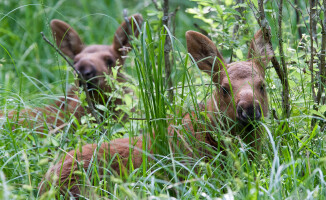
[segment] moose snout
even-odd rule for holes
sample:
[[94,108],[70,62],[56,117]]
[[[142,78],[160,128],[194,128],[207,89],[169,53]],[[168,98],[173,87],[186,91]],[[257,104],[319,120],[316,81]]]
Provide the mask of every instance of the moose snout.
[[92,65],[82,65],[77,68],[77,69],[81,74],[86,81],[91,79],[95,77],[96,75],[96,71],[94,66]]
[[260,119],[262,115],[259,103],[258,101],[252,102],[251,103],[243,101],[240,101],[237,106],[237,119],[241,121],[243,123],[247,123],[251,121],[257,120],[261,120]]

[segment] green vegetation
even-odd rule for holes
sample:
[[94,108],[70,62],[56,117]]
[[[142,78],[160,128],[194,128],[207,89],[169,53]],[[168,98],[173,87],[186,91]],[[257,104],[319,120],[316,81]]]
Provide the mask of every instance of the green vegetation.
[[[120,175],[109,170],[105,171],[106,178],[102,179],[98,173],[101,167],[94,163],[86,173],[93,173],[90,181],[85,173],[78,171],[82,176],[86,187],[91,183],[95,199],[99,196],[111,199],[167,199],[171,198],[186,199],[326,199],[326,145],[325,128],[326,116],[325,93],[322,88],[320,104],[317,104],[311,92],[317,93],[321,86],[325,87],[325,74],[319,73],[322,57],[322,25],[324,18],[325,8],[317,3],[316,28],[314,36],[314,54],[311,58],[311,41],[309,23],[309,0],[299,1],[298,8],[303,12],[299,14],[301,20],[297,22],[296,13],[292,1],[285,1],[283,8],[283,44],[284,58],[287,66],[290,91],[291,114],[289,118],[284,117],[284,110],[282,106],[282,85],[271,63],[266,70],[266,79],[270,114],[260,123],[265,130],[259,151],[253,150],[236,136],[229,133],[223,133],[222,140],[227,144],[226,153],[221,153],[221,148],[215,149],[209,148],[214,158],[192,157],[178,153],[172,154],[167,141],[167,124],[174,123],[193,147],[202,146],[206,148],[204,144],[192,144],[196,142],[182,128],[180,122],[185,113],[193,112],[206,123],[205,112],[200,112],[198,104],[204,102],[214,90],[210,78],[196,67],[187,53],[184,34],[188,30],[200,31],[194,23],[209,34],[227,61],[246,61],[248,45],[259,26],[248,3],[239,3],[235,0],[216,0],[170,1],[171,12],[179,6],[176,16],[174,37],[162,27],[162,11],[157,11],[152,1],[121,0],[73,1],[66,0],[52,1],[22,1],[2,0],[0,16],[0,111],[3,115],[0,119],[0,199],[40,199],[38,185],[50,166],[56,163],[67,151],[80,148],[84,144],[108,142],[118,137],[131,137],[141,134],[151,138],[154,129],[157,141],[153,145],[153,155],[144,152],[144,157],[151,157],[140,168],[134,169],[130,166],[129,171]],[[117,122],[107,113],[103,127],[106,132],[102,132],[91,116],[85,116],[80,123],[72,117],[67,121],[68,125],[55,134],[48,131],[38,132],[32,125],[21,127],[13,120],[7,117],[8,112],[14,110],[19,112],[25,108],[45,107],[66,94],[75,79],[72,70],[56,52],[41,38],[40,31],[53,41],[48,22],[55,18],[64,20],[75,28],[87,44],[111,44],[115,30],[123,20],[123,8],[128,9],[128,14],[141,13],[145,19],[141,36],[133,41],[133,49],[128,55],[123,70],[130,77],[127,86],[134,90],[134,96],[130,95],[124,96],[125,105],[118,108],[134,119],[127,122]],[[268,1],[265,5],[265,14],[271,28],[274,51],[277,59],[281,60],[278,36],[278,17],[279,7],[277,1]],[[172,41],[172,76],[175,96],[172,102],[168,99],[168,89],[164,66],[164,43],[168,36]],[[62,198],[53,186],[43,198]],[[118,92],[124,85],[117,84],[117,93],[113,95],[122,95]],[[313,59],[313,71],[315,75],[311,76],[310,63]],[[96,105],[106,113],[105,107]],[[137,112],[130,112],[133,107]],[[213,134],[220,133],[218,129]]]

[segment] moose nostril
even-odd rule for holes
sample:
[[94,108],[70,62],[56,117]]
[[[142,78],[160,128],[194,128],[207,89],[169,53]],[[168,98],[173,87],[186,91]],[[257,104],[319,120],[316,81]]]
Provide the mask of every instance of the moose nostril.
[[248,122],[252,120],[258,120],[260,119],[262,115],[261,114],[260,108],[259,106],[249,105],[241,104],[237,106],[237,117],[240,121],[244,122]]
[[92,72],[94,71],[89,71],[85,73],[84,72],[84,76],[88,78],[92,78],[94,73]]
[[79,69],[81,70],[79,70],[82,75],[84,79],[88,80],[94,77],[95,77],[96,73],[94,69],[94,67],[89,66],[87,67],[83,67]]
[[247,117],[248,117],[246,113],[242,107],[241,106],[237,106],[237,118],[241,120],[242,121],[247,121]]
[[261,113],[259,108],[256,108],[256,113],[254,117],[255,117],[255,120],[259,120],[261,117]]
[[255,104],[255,108],[254,106],[255,112],[255,120],[260,120],[262,116],[260,104],[259,105],[258,100]]

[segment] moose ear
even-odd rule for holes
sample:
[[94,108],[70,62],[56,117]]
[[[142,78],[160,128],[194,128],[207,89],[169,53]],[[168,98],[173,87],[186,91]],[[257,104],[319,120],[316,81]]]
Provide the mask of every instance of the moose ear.
[[271,44],[270,44],[264,40],[262,30],[258,30],[254,36],[253,40],[251,42],[248,53],[248,59],[252,60],[258,65],[259,65],[265,69],[265,67],[270,61],[274,55]]
[[50,25],[52,30],[53,36],[59,49],[66,55],[72,59],[78,54],[81,52],[84,47],[84,46],[77,32],[68,24],[60,20],[55,19],[51,21]]
[[218,72],[223,68],[223,64],[226,68],[226,64],[222,56],[218,50],[217,49],[215,45],[209,38],[202,34],[194,31],[187,31],[186,33],[186,37],[187,47],[188,51],[197,63],[198,66],[200,70],[204,71],[210,75],[213,71],[213,82],[217,83],[219,80],[218,76]]
[[113,45],[114,50],[120,55],[122,54],[124,50],[121,48],[126,47],[130,47],[130,35],[134,34],[135,37],[138,37],[139,33],[140,30],[138,29],[141,25],[143,21],[142,15],[140,14],[136,14],[128,18],[128,20],[129,24],[128,24],[125,22],[123,22],[117,30],[116,29]]

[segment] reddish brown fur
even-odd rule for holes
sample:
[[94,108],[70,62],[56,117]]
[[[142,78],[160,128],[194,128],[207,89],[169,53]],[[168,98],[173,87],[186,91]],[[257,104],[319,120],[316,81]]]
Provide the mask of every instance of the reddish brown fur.
[[[107,83],[104,74],[112,75],[112,67],[125,64],[123,56],[126,55],[130,47],[129,38],[132,34],[129,30],[127,23],[123,22],[120,27],[116,30],[113,45],[84,45],[77,32],[66,23],[56,19],[51,21],[51,27],[56,43],[60,50],[74,61],[74,66],[83,76],[87,83],[91,97],[92,97],[94,102],[106,105],[110,97],[104,94],[107,92],[111,92],[112,88]],[[36,130],[41,131],[45,128],[49,128],[50,129],[63,126],[65,122],[65,117],[72,115],[79,119],[88,112],[81,106],[78,96],[75,94],[76,88],[72,88],[67,95],[67,99],[61,98],[52,105],[44,108],[25,109],[20,112],[19,123],[24,126],[32,125]],[[137,37],[139,33],[136,25],[140,26],[142,22],[142,15],[137,14],[129,18],[130,23],[134,24],[129,27],[133,26],[133,34]],[[109,106],[122,104],[122,99],[115,99],[114,101],[110,101]],[[118,71],[117,81],[122,82],[126,81],[126,78]],[[12,118],[16,117],[17,113],[13,111],[8,114],[8,117]],[[48,127],[43,127],[45,121]],[[135,19],[136,23],[132,20]]]
[[[269,61],[273,53],[269,45],[262,42],[262,35],[261,30],[257,32],[249,50],[248,61],[232,63],[227,65],[212,41],[202,34],[192,31],[188,31],[186,35],[188,51],[197,62],[199,68],[211,75],[213,65],[213,81],[218,87],[212,96],[206,103],[208,116],[213,126],[223,126],[224,119],[220,117],[224,115],[231,119],[233,123],[240,121],[239,126],[248,125],[251,120],[258,120],[268,112],[268,105],[265,87],[262,87],[264,83],[264,67]],[[82,157],[77,150],[78,157],[74,156],[75,151],[70,151],[64,160],[52,167],[47,174],[47,180],[54,180],[49,177],[54,174],[59,177],[59,172],[62,168],[62,173],[59,179],[63,184],[59,187],[65,191],[68,187],[69,174],[76,169],[76,164],[72,165],[75,167],[71,172],[70,166],[77,161],[84,161],[84,169],[87,170],[89,162],[93,158],[96,146],[95,144],[87,144],[82,149]],[[129,139],[118,139],[108,143],[103,143],[96,154],[97,159],[102,162],[109,158],[103,156],[103,152],[109,152],[109,147],[111,157],[115,154],[120,155],[123,160],[122,165],[126,166],[129,156]],[[204,133],[204,127],[194,127],[192,121],[198,121],[194,113],[190,113],[185,116],[182,121],[183,126],[199,141],[217,147],[217,142],[210,133]],[[140,151],[142,148],[142,138],[141,136],[136,139],[135,144],[130,146],[133,148],[132,161],[134,168],[140,167],[142,160],[142,155]],[[79,186],[73,185],[78,182],[78,177],[74,176],[70,180],[70,189],[71,194],[76,195],[80,192]],[[185,151],[188,155],[193,156],[193,150],[202,148],[202,144],[191,146],[185,144]],[[169,125],[169,135],[177,134],[179,143],[182,143],[183,134],[173,128],[175,126]],[[229,90],[232,85],[234,95],[234,107],[230,95],[222,90]],[[119,173],[119,166],[116,160],[111,166],[112,169]],[[224,65],[231,82],[231,86],[230,85],[223,66]],[[232,134],[237,134],[237,129],[232,129]],[[40,192],[44,191],[43,185]],[[150,140],[147,145],[151,146]],[[253,130],[247,130],[248,133]],[[213,58],[217,58],[215,62]],[[206,155],[210,153],[206,152]]]

